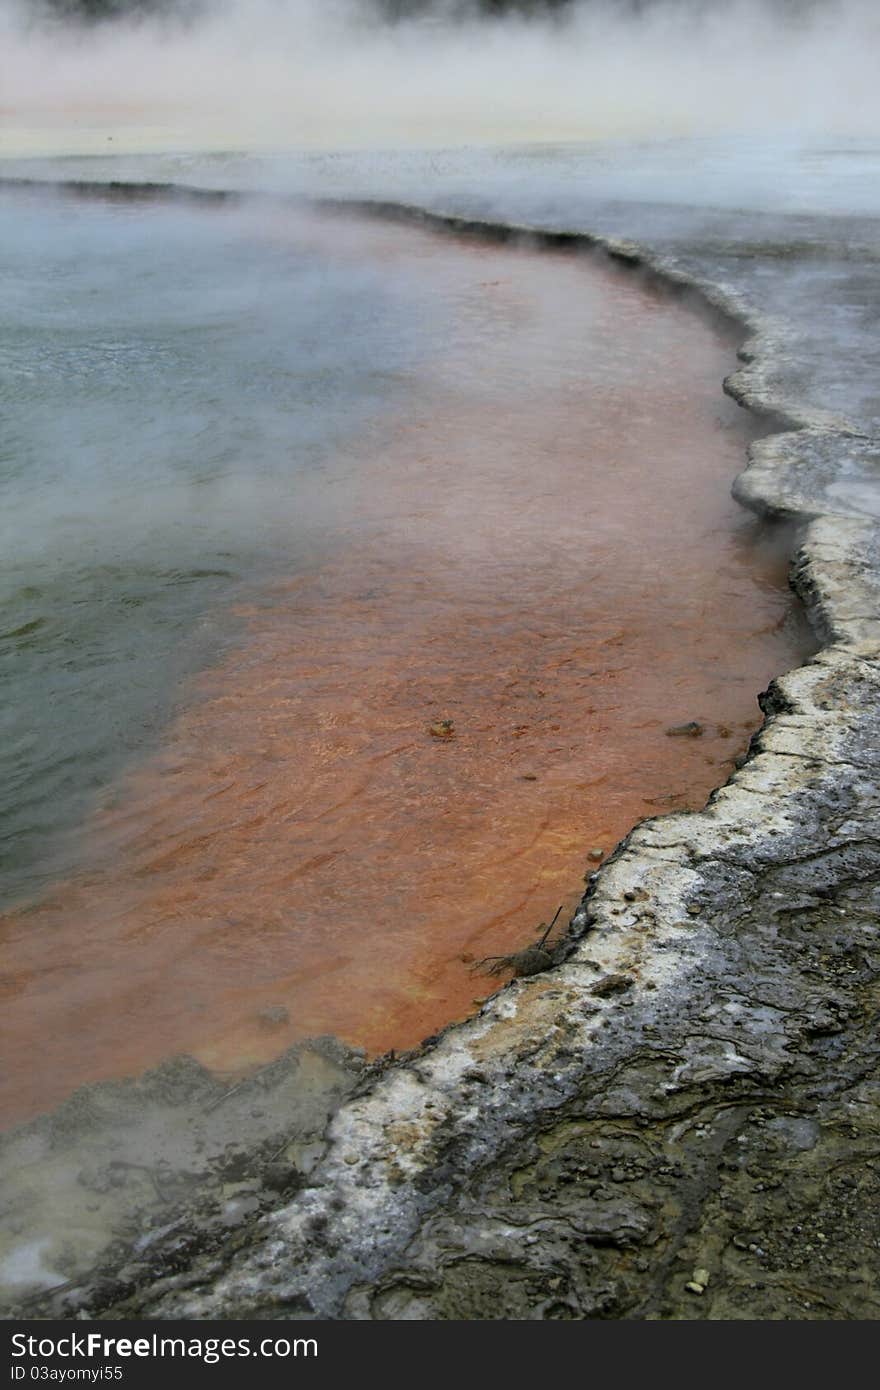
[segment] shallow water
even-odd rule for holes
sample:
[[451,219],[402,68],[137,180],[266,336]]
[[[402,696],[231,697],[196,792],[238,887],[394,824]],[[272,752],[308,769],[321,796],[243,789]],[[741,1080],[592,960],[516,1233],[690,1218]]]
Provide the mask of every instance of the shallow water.
[[331,232],[288,214],[278,229],[269,216],[5,195],[0,220],[0,290],[5,308],[0,358],[0,672],[3,722],[0,743],[0,900],[38,891],[70,856],[60,834],[87,813],[91,798],[127,757],[142,751],[166,718],[179,676],[199,665],[229,636],[228,616],[217,626],[218,605],[262,574],[294,568],[321,547],[338,505],[333,486],[356,461],[372,422],[403,400],[408,372],[418,368],[425,294],[416,284],[407,291],[388,268],[358,260],[344,232]]
[[[748,421],[719,391],[733,351],[717,330],[637,277],[585,258],[464,244],[407,229],[303,218],[277,209],[214,213],[17,202],[9,242],[26,266],[34,242],[34,276],[20,275],[19,323],[29,369],[8,455],[17,725],[21,788],[6,798],[15,844],[8,881],[20,903],[2,919],[6,1120],[46,1108],[83,1081],[131,1073],[179,1049],[232,1073],[274,1055],[296,1038],[328,1030],[372,1050],[407,1046],[471,1008],[487,983],[470,972],[473,959],[526,945],[560,902],[573,909],[587,873],[639,817],[702,804],[760,720],[754,693],[807,650],[777,555],[728,495],[742,460]],[[706,727],[701,738],[668,737],[666,729],[696,718]],[[36,272],[56,252],[47,289]],[[430,732],[450,719],[454,738]]]

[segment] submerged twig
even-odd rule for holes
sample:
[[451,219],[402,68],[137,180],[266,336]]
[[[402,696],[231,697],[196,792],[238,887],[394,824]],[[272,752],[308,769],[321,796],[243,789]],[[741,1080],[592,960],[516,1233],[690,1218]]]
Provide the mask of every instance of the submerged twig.
[[538,948],[543,948],[559,916],[563,909],[563,904],[560,905],[553,918],[538,943]]
[[538,942],[520,951],[505,955],[489,956],[475,962],[471,969],[472,973],[479,972],[492,976],[498,976],[510,969],[515,976],[530,976],[541,972],[549,967],[553,962],[552,952],[546,948],[546,942],[564,906],[561,903],[550,923],[545,928]]
[[205,1107],[203,1113],[208,1114],[212,1112],[216,1109],[228,1099],[242,1089],[254,1077],[247,1077],[215,1099],[212,1103]]

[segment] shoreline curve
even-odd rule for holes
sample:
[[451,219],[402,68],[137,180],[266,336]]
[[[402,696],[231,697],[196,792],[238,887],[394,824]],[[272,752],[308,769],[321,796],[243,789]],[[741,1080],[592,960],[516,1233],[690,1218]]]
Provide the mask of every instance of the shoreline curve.
[[[422,1050],[366,1070],[321,1135],[321,1154],[303,1168],[297,1193],[223,1245],[200,1239],[195,1217],[185,1252],[156,1240],[149,1258],[129,1279],[109,1275],[48,1297],[40,1313],[159,1317],[490,1318],[554,1317],[866,1317],[880,1311],[868,1267],[878,1259],[871,1214],[880,1174],[867,1164],[878,1129],[874,1000],[880,966],[872,947],[880,899],[880,716],[880,524],[839,490],[854,456],[866,467],[880,456],[880,443],[847,420],[781,390],[770,374],[783,343],[774,321],[759,317],[734,288],[689,275],[671,259],[613,238],[448,216],[401,204],[334,201],[336,207],[417,221],[462,234],[598,251],[693,295],[746,331],[739,367],[723,384],[733,398],[780,427],[754,444],[732,490],[744,507],[797,528],[791,580],[825,645],[809,663],[773,681],[761,698],[765,718],[744,766],[712,794],[705,809],[643,820],[622,841],[587,889],[557,966],[542,975],[509,983],[465,1023],[454,1023]],[[712,1274],[698,1295],[686,1287],[695,1266]]]

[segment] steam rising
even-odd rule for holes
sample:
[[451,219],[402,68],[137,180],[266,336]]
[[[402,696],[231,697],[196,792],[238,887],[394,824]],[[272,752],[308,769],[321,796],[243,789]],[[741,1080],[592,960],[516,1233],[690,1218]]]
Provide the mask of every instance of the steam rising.
[[0,0],[0,100],[7,154],[40,146],[79,151],[131,148],[298,148],[340,146],[423,146],[473,142],[694,136],[757,130],[873,136],[880,132],[880,90],[876,78],[880,15],[873,0],[841,0],[801,7],[741,0],[714,5],[672,0],[636,7],[583,1],[541,19],[520,12],[492,20],[441,4],[391,25],[366,0],[223,0],[176,18],[167,13],[94,27],[61,23],[20,0]]

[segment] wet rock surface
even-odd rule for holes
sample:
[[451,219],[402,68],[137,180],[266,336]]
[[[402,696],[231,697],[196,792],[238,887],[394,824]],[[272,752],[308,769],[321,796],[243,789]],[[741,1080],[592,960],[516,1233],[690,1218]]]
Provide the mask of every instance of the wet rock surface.
[[[174,1231],[158,1230],[136,1260],[107,1268],[98,1283],[56,1294],[60,1312],[108,1310],[147,1316],[372,1317],[873,1317],[877,1310],[879,1168],[876,1025],[880,840],[865,828],[876,824],[878,746],[860,742],[858,713],[876,705],[880,672],[875,659],[831,652],[771,688],[764,700],[769,718],[748,765],[702,814],[641,825],[600,876],[574,926],[580,937],[554,972],[509,986],[464,1028],[452,1029],[424,1053],[368,1077],[331,1123],[327,1157],[301,1173],[286,1149],[277,1174],[242,1154],[242,1181],[252,1204],[234,1228],[206,1220],[205,1204],[184,1206]],[[757,837],[754,825],[785,789],[787,813]],[[691,1288],[695,1268],[711,1275],[700,1295]],[[852,713],[834,718],[829,708],[845,699]]]
[[[449,1029],[419,1052],[364,1071],[317,1138],[306,1172],[287,1151],[276,1167],[242,1164],[253,1202],[232,1233],[215,1234],[195,1204],[180,1203],[178,1225],[122,1264],[121,1255],[31,1308],[46,1315],[302,1318],[872,1318],[880,1314],[880,1125],[877,1012],[880,989],[880,550],[876,512],[876,343],[868,331],[880,303],[880,271],[864,224],[774,219],[750,245],[733,218],[695,230],[683,212],[661,224],[630,208],[631,235],[653,236],[656,254],[610,242],[611,253],[700,290],[718,308],[747,322],[751,334],[728,390],[784,427],[756,444],[736,488],[743,503],[796,528],[792,577],[826,646],[810,664],[775,681],[762,698],[766,721],[744,765],[701,812],[641,822],[596,874],[549,971],[513,981],[467,1023]],[[600,236],[616,230],[613,211],[597,209]]]
[[157,1249],[163,1261],[181,1262],[193,1245],[226,1246],[244,1224],[294,1190],[323,1152],[322,1133],[331,1112],[361,1079],[363,1057],[327,1038],[294,1047],[247,1079],[234,1084],[213,1076],[191,1058],[177,1058],[132,1082],[108,1082],[80,1089],[59,1109],[0,1138],[0,1308],[35,1312],[44,1297],[61,1297],[84,1280],[96,1297],[130,1287],[154,1269]]
[[[746,768],[699,814],[648,822],[637,828],[597,878],[556,970],[508,986],[472,1021],[367,1082],[364,1093],[343,1104],[328,1128],[329,1149],[294,1197],[220,1245],[201,1249],[178,1272],[160,1250],[135,1293],[111,1304],[118,1315],[403,1318],[699,1317],[868,1318],[878,1312],[880,1137],[876,1027],[880,837],[876,837],[878,752],[860,743],[857,712],[877,705],[880,667],[865,651],[831,652],[774,685],[764,698],[769,719]],[[100,1299],[84,1291],[63,1306],[108,1311]],[[710,1276],[697,1293],[693,1271]],[[845,698],[850,715],[830,715]]]

